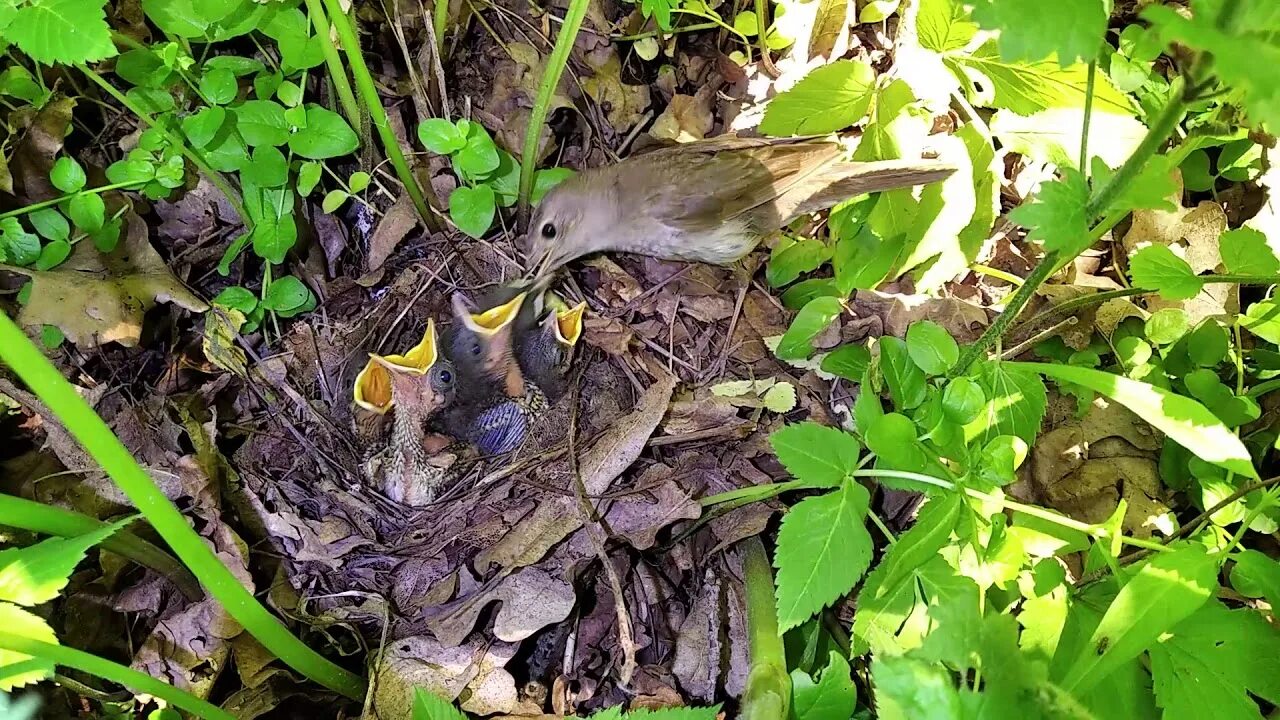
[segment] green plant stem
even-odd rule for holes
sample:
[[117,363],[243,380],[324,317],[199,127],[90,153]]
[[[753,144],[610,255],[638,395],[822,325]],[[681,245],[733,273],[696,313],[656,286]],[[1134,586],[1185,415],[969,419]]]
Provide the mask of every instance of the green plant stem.
[[59,666],[71,668],[124,685],[134,691],[155,696],[174,706],[206,720],[235,720],[234,716],[218,707],[187,692],[144,673],[95,655],[70,647],[38,641],[16,634],[0,631],[0,648],[48,660]]
[[[63,537],[77,537],[100,529],[107,524],[84,514],[7,494],[0,493],[0,524],[32,532]],[[203,591],[189,571],[166,552],[125,529],[117,532],[102,542],[101,547],[156,571],[169,578],[188,599],[197,600],[203,596]]]
[[744,720],[774,720],[787,717],[791,693],[791,680],[786,668],[785,650],[778,627],[774,580],[767,553],[758,535],[743,541],[743,553],[750,660],[750,669],[743,695],[740,717]]
[[448,18],[448,0],[433,0],[432,9],[432,27],[436,40],[437,48],[436,46],[437,57],[442,65],[444,61],[444,57],[445,31]]
[[[672,29],[665,34],[675,34],[720,28],[720,24],[713,22],[706,22],[677,27]],[[633,41],[652,37],[656,37],[664,34],[660,29],[656,29],[631,35],[612,36],[609,40],[616,42]]]
[[970,270],[980,275],[984,275],[1005,281],[1015,286],[1019,286],[1023,284],[1023,279],[1011,273],[980,263],[975,263],[970,266]]
[[700,502],[701,506],[706,508],[721,504],[745,500],[752,502],[763,500],[787,492],[808,489],[831,489],[825,486],[816,485],[799,480],[793,480],[765,485],[756,485],[732,490],[705,497]]
[[207,164],[201,156],[190,148],[183,139],[175,135],[166,128],[157,124],[154,119],[103,78],[84,65],[77,65],[78,69],[100,88],[119,102],[150,128],[157,128],[162,132],[171,144],[178,148],[180,153],[197,167],[227,199],[243,222],[246,228],[252,229],[253,222],[246,212],[240,195],[222,175]]
[[[1084,212],[1091,219],[1110,209],[1112,205],[1174,132],[1191,103],[1197,99],[1196,93],[1179,80],[1175,80],[1175,90],[1166,106],[1153,122],[1140,144],[1116,173],[1090,199]],[[1037,290],[1061,264],[1069,261],[1093,243],[1086,236],[1084,245],[1050,252],[1045,256],[1010,299],[1003,311],[976,342],[966,346],[959,361],[948,375],[954,377],[964,374],[975,361],[1002,336]]]
[[0,220],[27,214],[68,201],[78,196],[100,194],[115,190],[145,185],[147,181],[131,181],[129,182],[114,183],[98,187],[82,190],[52,199],[28,205],[0,214]]
[[1088,143],[1095,90],[1097,62],[1096,58],[1089,62],[1088,69],[1080,148],[1079,161],[1079,170],[1087,179],[1088,175]]
[[537,95],[528,121],[521,159],[521,169],[518,198],[518,211],[521,218],[527,217],[533,185],[534,173],[539,160],[538,156],[539,142],[552,97],[563,73],[580,27],[589,6],[589,0],[571,0],[557,37],[555,44],[546,64]]
[[340,39],[358,91],[370,115],[371,122],[378,132],[386,155],[427,228],[437,232],[441,228],[438,220],[427,204],[422,189],[407,162],[392,128],[373,79],[360,51],[358,39],[349,18],[342,10],[339,0],[323,0],[328,12],[328,19]]
[[330,25],[320,0],[305,0],[308,12],[314,28],[339,102],[347,119],[360,135],[361,144],[367,144],[370,139],[367,135],[369,120],[368,113],[362,113],[353,91],[340,55],[330,37]]
[[349,698],[360,700],[365,694],[365,680],[324,658],[299,640],[249,592],[195,532],[185,518],[165,496],[96,413],[7,315],[0,313],[0,358],[30,387],[112,479],[204,586],[237,621],[269,650],[291,667],[310,679]]

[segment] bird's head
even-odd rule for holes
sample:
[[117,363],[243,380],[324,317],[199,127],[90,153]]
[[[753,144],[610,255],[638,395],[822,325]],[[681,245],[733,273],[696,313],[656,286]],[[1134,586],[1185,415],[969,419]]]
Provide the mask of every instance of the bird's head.
[[550,274],[560,267],[579,257],[596,252],[612,249],[612,239],[617,231],[618,212],[612,199],[612,185],[592,187],[590,176],[579,175],[566,180],[548,192],[534,212],[526,236],[526,247],[529,253],[529,270],[531,276],[540,278]]
[[424,416],[429,415],[450,404],[454,398],[455,374],[452,365],[440,355],[434,321],[429,319],[423,337],[420,342],[403,354],[380,355],[371,353],[365,366],[357,376],[353,388],[353,403],[364,412],[383,415],[396,405],[412,405],[413,409]]
[[513,339],[515,321],[528,294],[522,291],[512,299],[494,307],[482,310],[460,293],[455,293],[451,301],[455,326],[451,350],[451,354],[460,367],[467,367],[468,382],[500,381],[506,395],[514,398],[523,397],[525,391],[523,377],[514,356]]

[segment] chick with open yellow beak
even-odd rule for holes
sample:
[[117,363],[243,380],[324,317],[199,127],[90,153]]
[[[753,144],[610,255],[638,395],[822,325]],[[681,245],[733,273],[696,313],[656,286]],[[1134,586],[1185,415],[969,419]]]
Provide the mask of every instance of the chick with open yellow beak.
[[517,357],[526,378],[540,389],[550,403],[557,402],[566,390],[566,380],[574,349],[582,333],[585,302],[569,308],[558,296],[548,292],[545,296],[545,306],[548,310],[544,317],[533,327],[517,333]]
[[[427,422],[438,412],[451,404],[455,396],[456,379],[453,365],[439,354],[434,322],[429,320],[422,340],[406,353],[383,356],[371,353],[365,366],[357,376],[353,389],[354,419],[358,435],[367,448],[365,470],[391,500],[417,505],[431,501],[443,478],[443,470],[430,464],[424,444]],[[378,451],[383,431],[388,415],[391,419],[390,439],[386,446]]]

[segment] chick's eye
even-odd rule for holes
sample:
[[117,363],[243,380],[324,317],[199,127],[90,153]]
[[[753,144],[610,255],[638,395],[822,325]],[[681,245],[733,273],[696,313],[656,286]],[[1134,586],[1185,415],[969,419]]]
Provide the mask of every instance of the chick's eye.
[[548,239],[554,238],[558,232],[553,223],[544,223],[541,229],[541,236]]
[[472,355],[476,355],[477,356],[481,354],[482,350],[481,346],[478,344],[473,344],[471,347],[471,351]]
[[447,370],[441,370],[438,375],[440,382],[446,385],[452,384],[453,380],[453,375],[451,371]]

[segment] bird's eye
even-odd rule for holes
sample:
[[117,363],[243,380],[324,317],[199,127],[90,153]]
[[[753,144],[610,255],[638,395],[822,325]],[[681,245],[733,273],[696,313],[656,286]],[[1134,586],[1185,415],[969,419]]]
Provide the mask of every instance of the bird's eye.
[[548,239],[556,238],[557,230],[553,223],[545,223],[541,229],[541,236]]
[[453,380],[453,375],[451,371],[447,370],[441,370],[438,375],[439,380],[443,383],[447,385],[452,384]]
[[482,350],[481,346],[478,343],[471,346],[471,351],[472,355],[478,356],[481,354]]

